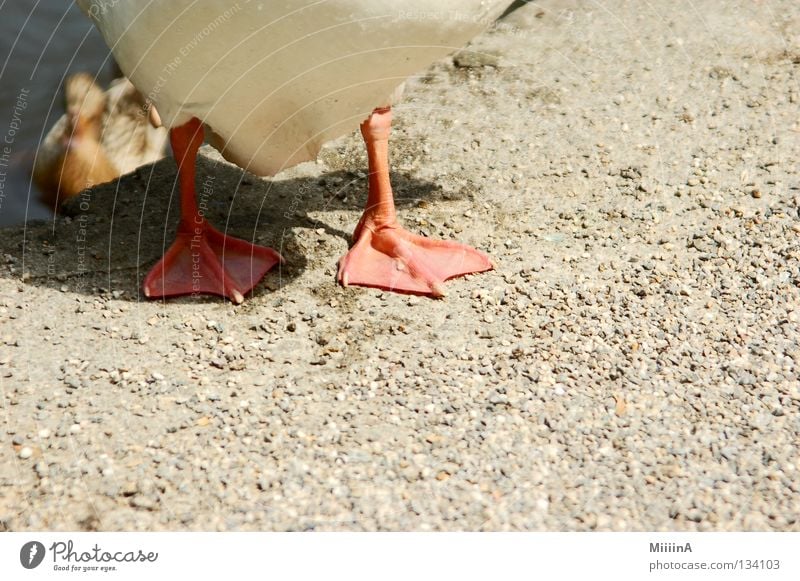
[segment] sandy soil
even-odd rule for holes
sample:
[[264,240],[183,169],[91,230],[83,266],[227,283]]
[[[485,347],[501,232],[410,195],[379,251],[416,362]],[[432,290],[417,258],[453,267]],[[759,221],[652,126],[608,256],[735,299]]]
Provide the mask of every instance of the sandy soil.
[[365,198],[365,155],[358,135],[329,144],[316,164],[304,164],[271,180],[249,177],[206,150],[198,180],[209,189],[208,214],[222,229],[276,248],[287,258],[240,308],[214,298],[148,302],[140,295],[139,282],[170,241],[177,213],[173,164],[169,159],[92,192],[72,206],[73,217],[3,230],[0,245],[0,384],[0,528],[75,530],[800,530],[800,381],[800,138],[800,8],[794,0],[762,2],[586,3],[552,0],[529,5],[474,42],[471,54],[439,64],[410,83],[406,101],[394,112],[393,175],[402,221],[415,232],[467,242],[492,254],[497,270],[448,282],[449,295],[443,302],[336,285],[334,275]]

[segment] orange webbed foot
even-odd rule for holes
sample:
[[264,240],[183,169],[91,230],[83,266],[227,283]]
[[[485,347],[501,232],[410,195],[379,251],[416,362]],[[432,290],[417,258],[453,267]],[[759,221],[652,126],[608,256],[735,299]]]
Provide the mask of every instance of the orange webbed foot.
[[244,298],[270,269],[283,260],[279,254],[272,249],[252,244],[243,240],[225,235],[206,224],[194,232],[179,232],[176,239],[160,261],[150,270],[143,283],[144,296],[152,298],[200,294],[214,294],[223,296],[237,304],[243,303]]
[[491,270],[493,266],[491,260],[483,253],[466,245],[451,241],[432,240],[411,233],[395,224],[373,230],[365,227],[358,230],[358,240],[352,249],[340,260],[338,279],[344,286],[357,285],[380,288],[385,290],[438,297],[445,296],[444,281],[457,276]]

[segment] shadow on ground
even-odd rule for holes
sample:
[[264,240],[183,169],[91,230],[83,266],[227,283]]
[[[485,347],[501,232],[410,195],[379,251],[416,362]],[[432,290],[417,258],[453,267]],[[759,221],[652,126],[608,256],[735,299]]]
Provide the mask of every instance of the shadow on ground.
[[[14,276],[20,276],[29,284],[92,295],[102,292],[114,292],[114,297],[135,301],[145,300],[140,290],[140,281],[172,242],[179,214],[179,200],[174,163],[168,158],[156,164],[144,167],[111,183],[88,190],[65,206],[65,217],[5,229],[0,244],[0,252],[14,263]],[[364,171],[337,170],[310,177],[264,180],[251,175],[232,165],[201,156],[198,160],[197,186],[201,208],[209,220],[220,230],[251,242],[275,248],[286,260],[285,265],[270,272],[253,292],[259,294],[292,283],[305,269],[314,250],[305,248],[297,240],[296,229],[320,229],[349,243],[357,220],[366,198],[367,181]],[[405,175],[392,174],[398,208],[443,196],[440,186]],[[312,213],[329,213],[336,227],[311,217]],[[219,300],[213,297],[182,300]]]

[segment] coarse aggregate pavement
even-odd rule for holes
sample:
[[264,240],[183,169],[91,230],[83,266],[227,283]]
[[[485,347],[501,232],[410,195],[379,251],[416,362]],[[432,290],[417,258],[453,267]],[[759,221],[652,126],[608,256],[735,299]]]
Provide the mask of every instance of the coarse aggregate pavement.
[[392,133],[393,178],[401,221],[417,233],[469,243],[492,255],[495,271],[449,281],[444,301],[336,285],[335,274],[366,195],[366,157],[358,134],[328,144],[318,159],[266,180],[245,174],[204,147],[198,177],[208,218],[228,232],[276,248],[286,259],[240,307],[210,296],[147,302],[140,292],[140,280],[170,242],[177,216],[174,166],[170,158],[91,191],[71,205],[71,216],[1,230],[0,244],[0,530],[535,530],[800,531],[800,174],[800,6],[795,1],[638,3],[615,0],[599,4],[554,0],[525,5],[471,44],[468,52],[435,65],[410,81]]

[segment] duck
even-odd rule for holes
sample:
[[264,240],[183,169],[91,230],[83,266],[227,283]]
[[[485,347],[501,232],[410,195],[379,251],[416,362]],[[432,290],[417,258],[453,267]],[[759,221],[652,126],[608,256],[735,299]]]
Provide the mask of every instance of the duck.
[[168,130],[160,126],[157,110],[150,108],[131,82],[123,77],[114,79],[106,92],[97,84],[92,76],[86,73],[78,73],[66,77],[64,85],[65,114],[58,120],[44,138],[33,163],[32,177],[41,193],[41,201],[58,213],[65,203],[88,188],[111,181],[142,166],[159,160],[165,156],[168,137]]
[[181,213],[174,242],[142,282],[144,296],[159,299],[179,295],[217,294],[239,304],[271,268],[284,261],[277,251],[230,236],[212,227],[198,207],[195,184],[196,158],[200,147],[206,140],[228,160],[256,175],[273,176],[301,162],[314,160],[324,143],[359,129],[367,151],[369,173],[366,206],[353,234],[353,245],[339,261],[337,280],[344,286],[364,286],[402,293],[444,297],[444,280],[494,268],[490,258],[481,251],[454,241],[428,239],[408,231],[398,222],[389,174],[389,140],[394,104],[401,98],[406,79],[459,49],[488,26],[509,7],[509,0],[443,0],[435,4],[420,0],[264,0],[233,3],[227,0],[128,0],[124,2],[77,0],[78,4],[99,29],[124,74],[159,112],[163,125],[169,129],[173,156],[178,168]]

